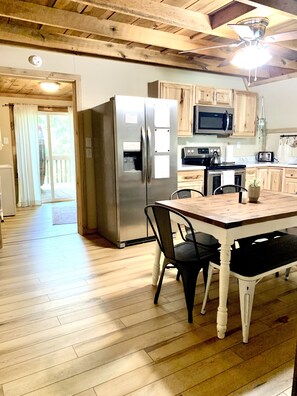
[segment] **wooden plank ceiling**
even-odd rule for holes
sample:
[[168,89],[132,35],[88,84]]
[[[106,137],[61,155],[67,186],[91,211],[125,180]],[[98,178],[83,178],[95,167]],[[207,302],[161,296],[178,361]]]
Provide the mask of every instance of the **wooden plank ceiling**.
[[[220,0],[97,0],[0,0],[0,42],[14,45],[108,58],[117,60],[139,62],[154,65],[161,65],[194,70],[247,77],[249,72],[231,65],[230,60],[238,48],[229,44],[239,44],[242,40],[228,24],[235,24],[247,18],[268,18],[269,22],[264,37],[274,35],[279,38],[279,33],[290,32],[289,39],[266,43],[273,58],[264,66],[258,69],[258,81],[263,82],[276,77],[291,78],[297,71],[297,0],[278,1],[274,0],[240,1]],[[8,81],[0,81],[1,94]],[[221,45],[225,47],[208,49],[206,48]],[[16,86],[22,84],[19,80],[14,82]],[[13,83],[9,87],[13,91]]]

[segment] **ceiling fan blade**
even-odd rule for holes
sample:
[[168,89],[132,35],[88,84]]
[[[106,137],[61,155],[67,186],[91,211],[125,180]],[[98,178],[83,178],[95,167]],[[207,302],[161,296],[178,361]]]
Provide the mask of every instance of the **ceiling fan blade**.
[[218,67],[224,67],[229,65],[230,63],[230,59],[226,58],[225,60],[218,64]]
[[228,27],[235,31],[236,34],[242,39],[248,40],[252,40],[255,38],[254,31],[252,30],[250,26],[243,24],[228,24]]
[[205,50],[221,48],[227,47],[231,48],[233,47],[237,47],[243,43],[241,42],[237,43],[227,44],[216,45],[218,46],[203,47],[199,47],[189,50],[187,50],[179,52],[179,54],[183,54],[196,51],[197,50],[201,50],[201,51]]
[[273,35],[267,36],[264,39],[265,42],[272,42],[270,43],[277,42],[293,40],[297,40],[297,31],[289,31],[291,32],[277,33]]
[[[230,62],[234,55],[234,53],[231,54],[230,54],[220,63],[219,63],[218,67],[222,67],[230,65]],[[243,44],[245,43],[245,41],[241,41],[237,46],[238,47]]]

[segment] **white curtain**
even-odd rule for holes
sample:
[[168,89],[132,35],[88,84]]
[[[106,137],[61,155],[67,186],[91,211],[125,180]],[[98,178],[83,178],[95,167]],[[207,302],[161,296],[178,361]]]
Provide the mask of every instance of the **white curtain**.
[[16,144],[17,165],[18,177],[18,206],[23,207],[41,205],[40,173],[39,158],[39,147],[38,124],[38,105],[32,105],[14,104],[14,111],[15,132]]
[[279,141],[279,145],[277,153],[277,158],[279,162],[292,163],[296,163],[297,159],[297,140],[296,135],[294,135],[290,136],[280,137]]

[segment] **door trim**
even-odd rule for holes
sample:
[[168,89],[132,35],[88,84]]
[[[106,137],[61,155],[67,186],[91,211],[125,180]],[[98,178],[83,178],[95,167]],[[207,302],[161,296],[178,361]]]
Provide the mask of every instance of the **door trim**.
[[[87,234],[87,229],[86,218],[87,220],[86,212],[85,179],[85,162],[83,150],[83,137],[78,128],[78,117],[77,112],[82,109],[81,100],[81,79],[79,75],[77,75],[39,70],[23,69],[7,67],[0,67],[0,74],[14,77],[18,76],[19,77],[31,79],[49,79],[62,82],[68,82],[72,84],[72,97],[73,115],[74,137],[75,154],[76,174],[77,213],[78,234],[83,235]],[[0,248],[1,246],[1,239],[0,241]],[[0,240],[1,238],[1,232],[0,234]]]

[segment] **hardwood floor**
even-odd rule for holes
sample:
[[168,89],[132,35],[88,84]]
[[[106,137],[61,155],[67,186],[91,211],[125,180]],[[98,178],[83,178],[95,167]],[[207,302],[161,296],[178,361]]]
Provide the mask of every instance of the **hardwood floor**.
[[230,283],[228,332],[224,341],[216,338],[216,310],[218,302],[218,276],[214,276],[206,316],[199,315],[203,294],[202,276],[198,282],[193,325],[188,325],[182,283],[175,281],[175,271],[167,271],[158,306],[153,305],[154,289],[151,285],[151,273],[154,251],[154,242],[118,249],[98,236],[83,238],[76,233],[76,224],[52,226],[51,205],[47,204],[40,208],[18,209],[16,217],[8,218],[2,223],[3,245],[0,255],[0,395],[9,396],[27,395],[41,396],[78,395],[82,396],[159,395],[207,396],[242,395],[290,395],[291,391],[297,327],[297,271],[291,271],[289,280],[285,281],[282,273],[278,279],[272,276],[257,284],[249,344],[242,345],[237,284],[233,278]]

